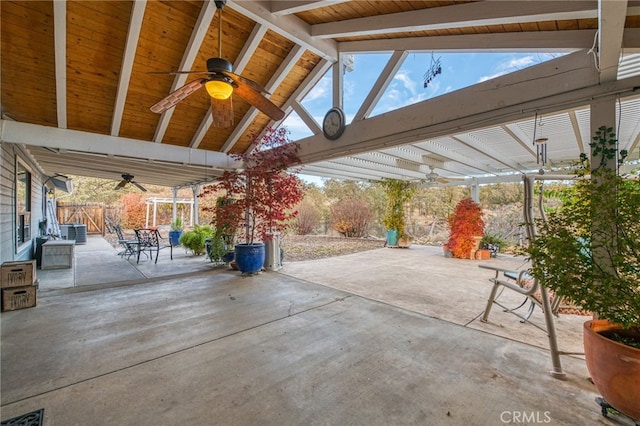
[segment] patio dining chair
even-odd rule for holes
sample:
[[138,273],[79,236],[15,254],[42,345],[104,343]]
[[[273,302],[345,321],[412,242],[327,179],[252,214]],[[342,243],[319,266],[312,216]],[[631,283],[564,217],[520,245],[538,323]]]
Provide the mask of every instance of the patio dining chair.
[[126,256],[128,260],[128,258],[133,255],[137,253],[138,240],[129,239],[125,238],[124,234],[120,226],[121,225],[113,225],[113,228],[116,233],[118,239],[118,243],[119,243],[122,249],[118,254],[119,255],[124,258]]
[[134,229],[137,240],[137,263],[139,263],[140,255],[142,253],[148,254],[150,258],[153,258],[153,254],[155,251],[155,259],[154,263],[157,263],[159,251],[164,248],[170,248],[170,258],[173,259],[172,254],[172,246],[167,238],[161,236],[158,230],[153,228]]

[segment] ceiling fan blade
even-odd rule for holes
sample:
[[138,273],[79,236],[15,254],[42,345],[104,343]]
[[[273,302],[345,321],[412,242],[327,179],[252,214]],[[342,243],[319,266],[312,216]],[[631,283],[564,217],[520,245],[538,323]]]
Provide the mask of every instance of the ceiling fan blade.
[[162,113],[172,107],[173,107],[200,88],[204,85],[207,80],[205,79],[197,79],[199,80],[194,80],[176,90],[152,106],[150,108],[152,112],[157,113]]
[[232,96],[226,99],[221,99],[211,98],[211,106],[212,110],[213,126],[219,128],[228,128],[234,125],[234,114],[232,102]]
[[122,188],[126,185],[127,181],[126,180],[122,180],[122,181],[118,183],[114,189],[117,190],[121,189]]
[[453,182],[462,182],[466,180],[464,178],[446,177],[447,178],[443,177],[439,179],[441,179],[445,181],[444,183]]
[[275,121],[283,120],[285,114],[282,110],[265,97],[258,91],[249,85],[245,84],[240,80],[234,82],[238,85],[233,92],[242,98],[262,112]]
[[258,83],[254,81],[240,75],[227,71],[220,71],[223,75],[231,79],[237,84],[244,84],[249,86],[255,90],[261,93],[270,94],[267,90]]
[[173,75],[186,74],[203,75],[207,75],[211,73],[207,71],[185,71],[179,70],[177,71],[151,71],[147,72],[147,74],[152,75]]
[[130,182],[142,191],[145,192],[147,192],[147,189],[142,186],[136,182],[134,181],[132,181]]

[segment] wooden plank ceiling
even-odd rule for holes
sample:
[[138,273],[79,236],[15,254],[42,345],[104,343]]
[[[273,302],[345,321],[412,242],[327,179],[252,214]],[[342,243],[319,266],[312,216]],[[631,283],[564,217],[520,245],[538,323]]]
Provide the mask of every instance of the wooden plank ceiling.
[[[223,130],[211,125],[209,96],[202,88],[161,116],[150,111],[149,107],[172,91],[195,78],[187,75],[149,74],[158,71],[205,71],[207,58],[222,56],[233,64],[235,72],[262,85],[270,91],[269,99],[288,114],[298,108],[302,99],[342,53],[378,50],[402,50],[402,41],[423,40],[425,51],[438,50],[431,43],[449,45],[455,36],[467,36],[467,41],[478,40],[449,50],[495,49],[514,34],[526,35],[517,50],[543,49],[539,35],[556,34],[558,50],[570,51],[584,48],[584,39],[592,40],[598,25],[598,1],[469,2],[465,1],[267,1],[229,0],[222,12],[221,40],[218,15],[213,1],[1,1],[1,109],[3,121],[58,129],[55,137],[34,127],[18,127],[26,141],[15,135],[5,141],[25,143],[46,173],[78,174],[117,179],[120,173],[134,173],[138,182],[174,186],[187,185],[211,178],[222,171],[222,155],[250,150],[253,138],[275,122],[235,94],[233,98],[234,126]],[[182,160],[180,172],[154,170],[152,153],[167,146],[183,148],[193,160]],[[637,44],[640,12],[637,2],[623,2],[628,7],[623,19],[630,46]],[[86,135],[86,145],[65,146],[64,138],[82,139]],[[107,156],[92,167],[85,154]],[[205,151],[219,166],[209,167],[210,159],[200,160]],[[316,138],[322,138],[319,124],[312,128]],[[109,144],[109,155],[99,149],[100,144]],[[552,50],[553,45],[545,41],[544,49]],[[391,49],[384,43],[400,42]],[[431,15],[415,15],[428,10]],[[493,40],[486,35],[502,36]],[[371,178],[369,170],[362,178]]]

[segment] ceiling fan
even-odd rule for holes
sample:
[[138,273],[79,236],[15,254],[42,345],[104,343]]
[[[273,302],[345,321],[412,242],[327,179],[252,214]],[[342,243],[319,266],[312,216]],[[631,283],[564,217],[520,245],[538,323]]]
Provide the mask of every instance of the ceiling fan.
[[148,190],[133,180],[134,178],[135,177],[129,174],[122,174],[122,181],[118,183],[114,189],[118,190],[124,187],[129,183],[134,185],[138,188],[144,192]]
[[277,122],[283,118],[285,113],[262,94],[267,92],[262,86],[255,82],[232,72],[232,63],[222,58],[222,10],[227,0],[215,0],[216,7],[219,11],[218,40],[219,44],[218,51],[219,57],[206,59],[207,71],[180,71],[152,73],[153,74],[198,74],[207,76],[194,80],[179,88],[149,108],[156,113],[161,113],[173,107],[203,86],[210,95],[213,121],[214,127],[225,128],[231,127],[234,123],[232,99],[233,92]]
[[445,184],[454,181],[464,181],[464,179],[458,178],[450,178],[440,177],[440,175],[434,171],[434,167],[429,165],[430,171],[426,176],[425,179],[426,186],[430,187],[434,186],[438,184]]

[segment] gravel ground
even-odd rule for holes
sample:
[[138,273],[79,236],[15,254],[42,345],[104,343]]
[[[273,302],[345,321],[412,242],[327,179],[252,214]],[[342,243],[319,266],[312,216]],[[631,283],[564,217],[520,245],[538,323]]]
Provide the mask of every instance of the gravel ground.
[[293,261],[310,260],[337,256],[380,248],[384,247],[386,240],[369,238],[346,238],[342,237],[286,235],[281,241],[281,246],[284,250],[284,261]]
[[[385,243],[384,239],[364,238],[354,238],[332,237],[320,235],[285,235],[281,241],[281,246],[284,250],[284,260],[288,262],[317,259],[343,255],[358,252],[380,248],[384,247]],[[119,248],[116,235],[107,233],[104,238],[112,244],[115,248]],[[125,238],[135,239],[135,234],[131,231],[124,230]]]

